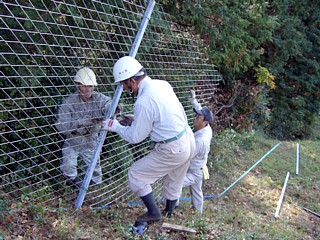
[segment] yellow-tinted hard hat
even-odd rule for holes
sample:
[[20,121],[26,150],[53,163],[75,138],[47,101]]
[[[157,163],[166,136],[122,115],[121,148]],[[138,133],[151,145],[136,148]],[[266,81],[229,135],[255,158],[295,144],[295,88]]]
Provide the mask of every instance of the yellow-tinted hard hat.
[[97,84],[96,77],[94,73],[91,69],[87,67],[83,67],[77,72],[74,78],[74,81],[82,84],[86,86],[97,86]]

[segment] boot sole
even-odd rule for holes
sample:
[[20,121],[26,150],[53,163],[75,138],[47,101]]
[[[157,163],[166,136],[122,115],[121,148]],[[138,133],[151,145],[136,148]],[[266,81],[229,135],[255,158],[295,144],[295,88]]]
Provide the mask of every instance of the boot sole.
[[137,218],[136,223],[141,223],[145,222],[149,224],[151,224],[155,222],[159,222],[161,220],[161,216],[159,219],[142,219],[144,218],[140,219],[138,219]]

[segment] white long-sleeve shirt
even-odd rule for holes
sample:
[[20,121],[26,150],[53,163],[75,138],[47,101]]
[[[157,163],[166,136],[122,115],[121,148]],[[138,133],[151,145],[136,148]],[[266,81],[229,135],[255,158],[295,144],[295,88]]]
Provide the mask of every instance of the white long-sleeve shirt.
[[191,171],[195,170],[199,170],[207,164],[208,156],[210,149],[212,134],[212,130],[209,124],[207,126],[195,132],[194,134],[196,145],[196,149],[193,157],[190,164],[189,169]]
[[[199,170],[207,164],[208,157],[209,151],[210,153],[210,148],[212,136],[212,130],[210,124],[207,125],[207,126],[195,132],[194,133],[195,140],[196,144],[196,149],[194,155],[192,159],[189,168],[188,172],[189,171]],[[197,111],[198,110],[202,109],[201,104],[197,102],[197,100],[196,99],[193,103],[193,109],[194,107]]]
[[152,141],[157,142],[169,139],[176,136],[188,126],[187,117],[183,107],[173,90],[172,86],[168,82],[161,80],[154,80],[149,77],[145,77],[140,83],[137,99],[134,105],[134,120],[131,126],[120,126],[115,130],[123,139],[131,143],[139,143],[149,136]]

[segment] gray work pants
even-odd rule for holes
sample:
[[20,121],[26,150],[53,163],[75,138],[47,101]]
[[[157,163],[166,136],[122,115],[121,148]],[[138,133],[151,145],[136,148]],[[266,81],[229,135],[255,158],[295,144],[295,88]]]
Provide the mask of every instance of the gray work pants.
[[[189,186],[189,188],[191,196],[191,200],[192,206],[196,209],[202,214],[203,210],[203,199],[202,184],[203,174],[201,169],[198,169],[200,170],[189,172],[187,172],[187,173],[184,180],[183,187],[185,187]],[[179,204],[179,199],[176,204],[177,207]]]
[[[83,160],[85,168],[81,169],[85,172],[86,172],[87,168],[90,164],[93,158],[95,151],[95,149],[84,149],[76,150],[72,147],[71,146],[67,146],[62,149],[62,153],[63,155],[62,160],[63,160],[61,165],[60,168],[63,174],[67,177],[73,180],[78,174],[77,168],[78,162],[78,158],[81,158]],[[92,181],[98,184],[102,182],[102,173],[100,163],[100,159],[98,159],[97,163],[94,170],[92,178]]]

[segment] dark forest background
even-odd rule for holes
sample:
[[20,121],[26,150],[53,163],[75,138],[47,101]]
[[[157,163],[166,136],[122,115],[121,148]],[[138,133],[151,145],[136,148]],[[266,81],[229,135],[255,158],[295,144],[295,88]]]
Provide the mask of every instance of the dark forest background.
[[312,136],[315,120],[319,113],[320,97],[319,93],[320,81],[319,63],[320,45],[320,2],[316,0],[298,1],[293,0],[255,1],[242,0],[234,1],[197,1],[183,0],[173,1],[161,0],[168,12],[172,13],[180,24],[200,35],[205,42],[211,63],[215,64],[224,77],[224,83],[220,87],[220,92],[212,98],[212,105],[219,117],[230,120],[217,127],[224,128],[230,125],[237,130],[245,130],[258,129],[262,130],[268,135],[282,140],[305,139]]

